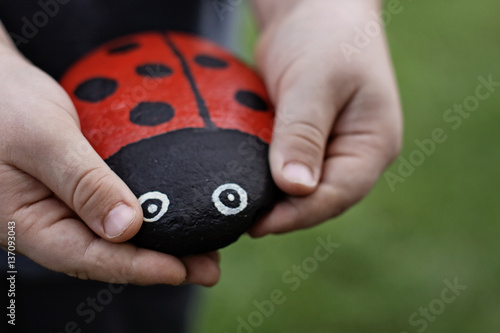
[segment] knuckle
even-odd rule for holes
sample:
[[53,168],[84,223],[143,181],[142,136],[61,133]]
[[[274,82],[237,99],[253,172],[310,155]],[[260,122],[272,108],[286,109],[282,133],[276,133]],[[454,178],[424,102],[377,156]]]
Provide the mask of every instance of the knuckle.
[[307,205],[301,205],[299,202],[300,199],[290,197],[283,199],[282,204],[284,208],[281,213],[285,218],[282,219],[278,229],[272,232],[278,233],[287,232],[293,230],[299,229],[303,229],[309,227],[311,223],[314,223],[311,218],[311,213]]
[[112,196],[111,186],[110,185],[112,181],[111,179],[112,175],[101,167],[96,167],[88,170],[80,175],[76,180],[73,191],[72,204],[76,211],[84,211],[88,209],[95,209],[96,207],[100,207],[109,203]]
[[88,244],[81,255],[81,259],[79,263],[75,265],[75,261],[71,263],[73,267],[67,272],[68,275],[82,280],[86,280],[95,279],[92,272],[96,271],[94,267],[103,267],[101,260],[99,260],[99,256],[96,256],[96,246],[99,241],[99,237],[94,237]]
[[385,126],[379,131],[367,133],[359,143],[363,143],[359,146],[365,151],[365,153],[382,162],[387,165],[391,163],[398,157],[402,147],[402,134],[400,129],[396,126]]
[[111,245],[104,240],[96,236],[93,240],[89,242],[82,253],[80,263],[68,274],[83,280],[89,279],[114,283],[128,283],[131,276],[133,276],[135,265],[134,263],[135,259],[134,252],[130,251],[130,246],[127,252],[127,257],[121,256],[113,250]]
[[308,152],[312,152],[319,155],[323,154],[326,135],[322,129],[311,121],[296,121],[286,126],[279,129],[277,133],[278,135],[282,134],[287,136],[287,141],[291,141],[292,146],[300,150]]
[[326,183],[324,187],[322,199],[318,200],[318,204],[328,208],[326,211],[326,215],[322,218],[332,218],[337,216],[343,213],[347,209],[347,205],[345,201],[339,199],[343,197],[341,194],[342,191],[339,188],[327,183]]
[[349,181],[335,186],[331,184],[325,184],[323,199],[321,205],[330,208],[325,210],[326,215],[321,218],[321,220],[338,217],[348,210],[348,209],[362,198],[368,190],[365,185],[367,182],[360,180],[358,185],[360,187],[352,186]]
[[129,265],[123,265],[119,273],[120,277],[129,277],[136,276],[138,271],[140,272],[140,270],[138,269],[140,262],[139,248],[134,248],[132,255],[131,253],[131,258],[128,264]]

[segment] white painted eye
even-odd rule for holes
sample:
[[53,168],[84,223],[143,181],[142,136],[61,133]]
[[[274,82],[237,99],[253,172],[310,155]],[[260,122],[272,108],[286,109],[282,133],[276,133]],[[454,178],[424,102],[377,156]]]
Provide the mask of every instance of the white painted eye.
[[155,222],[162,218],[168,210],[170,202],[167,195],[157,191],[153,191],[144,194],[139,197],[139,202],[143,210],[144,222]]
[[238,185],[233,183],[230,183],[219,186],[213,193],[212,196],[212,200],[215,206],[221,214],[228,216],[231,215],[235,215],[239,213],[244,210],[247,206],[248,202],[247,192],[243,188]]

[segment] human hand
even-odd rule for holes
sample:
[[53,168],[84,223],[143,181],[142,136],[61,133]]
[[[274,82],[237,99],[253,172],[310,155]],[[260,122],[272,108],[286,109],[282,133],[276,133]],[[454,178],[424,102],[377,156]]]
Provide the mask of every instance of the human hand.
[[179,258],[140,248],[125,242],[135,235],[141,226],[143,218],[141,207],[133,194],[118,176],[114,174],[81,134],[77,115],[71,101],[62,88],[50,77],[29,63],[14,49],[0,26],[0,141],[0,246],[7,248],[7,226],[9,221],[15,221],[16,251],[28,257],[47,268],[80,278],[121,283],[152,284],[162,283],[167,284],[193,283],[209,286],[215,284],[219,278],[218,253]]
[[289,195],[276,205],[274,209],[249,231],[251,236],[257,237],[272,233],[281,233],[312,226],[338,215],[357,202],[367,194],[385,168],[397,155],[400,149],[402,128],[398,93],[383,32],[373,38],[368,46],[347,60],[341,48],[342,42],[353,44],[356,27],[364,28],[367,23],[375,20],[371,12],[379,12],[380,0],[355,1],[351,0],[306,0],[283,1],[255,0],[256,6],[263,28],[257,51],[257,63],[267,85],[271,98],[277,107],[273,139],[270,148],[270,164],[275,183]]

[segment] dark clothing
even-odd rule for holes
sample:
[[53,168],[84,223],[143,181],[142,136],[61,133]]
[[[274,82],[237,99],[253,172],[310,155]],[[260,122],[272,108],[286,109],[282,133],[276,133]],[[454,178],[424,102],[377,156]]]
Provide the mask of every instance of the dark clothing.
[[[174,287],[170,286],[154,286],[144,287],[132,285],[112,285],[108,283],[81,280],[44,269],[18,255],[16,259],[17,272],[15,282],[15,326],[9,325],[5,310],[9,304],[5,303],[5,295],[2,304],[2,318],[0,326],[0,332],[13,333],[55,333],[64,332],[97,333],[179,333],[187,331],[190,311],[193,307],[196,289],[191,286]],[[6,257],[1,254],[2,266],[0,288],[1,292],[7,294],[9,287],[6,274]]]
[[175,30],[195,33],[224,44],[232,32],[227,28],[231,20],[230,10],[225,11],[223,17],[215,1],[207,0],[44,0],[0,0],[0,19],[23,54],[35,64],[57,79],[62,75],[63,71],[84,54],[102,43],[130,33],[153,30]]

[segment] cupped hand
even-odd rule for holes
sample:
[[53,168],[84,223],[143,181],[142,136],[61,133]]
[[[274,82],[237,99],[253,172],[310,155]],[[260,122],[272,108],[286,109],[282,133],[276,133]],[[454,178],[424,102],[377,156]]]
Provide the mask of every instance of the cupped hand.
[[[338,215],[357,202],[367,194],[385,168],[397,155],[400,149],[402,126],[399,98],[383,29],[373,13],[378,13],[380,1],[326,0],[264,1],[255,1],[263,28],[257,51],[257,63],[267,85],[272,99],[276,106],[276,116],[273,139],[270,148],[270,161],[273,177],[278,186],[289,195],[249,231],[250,235],[257,237],[272,233],[281,233],[312,226]],[[369,24],[372,29],[374,23],[380,27],[379,33],[370,33],[367,45],[356,49],[355,37]]]
[[81,134],[78,118],[72,102],[63,90],[52,78],[26,61],[5,39],[0,48],[0,184],[0,246],[7,248],[8,221],[15,221],[15,246],[17,252],[50,269],[80,278],[123,283],[150,284],[162,283],[167,284],[192,283],[210,286],[216,283],[219,278],[218,255],[214,253],[180,258],[140,248],[125,242],[134,236],[141,226],[143,218],[138,200],[118,176],[114,174]]

